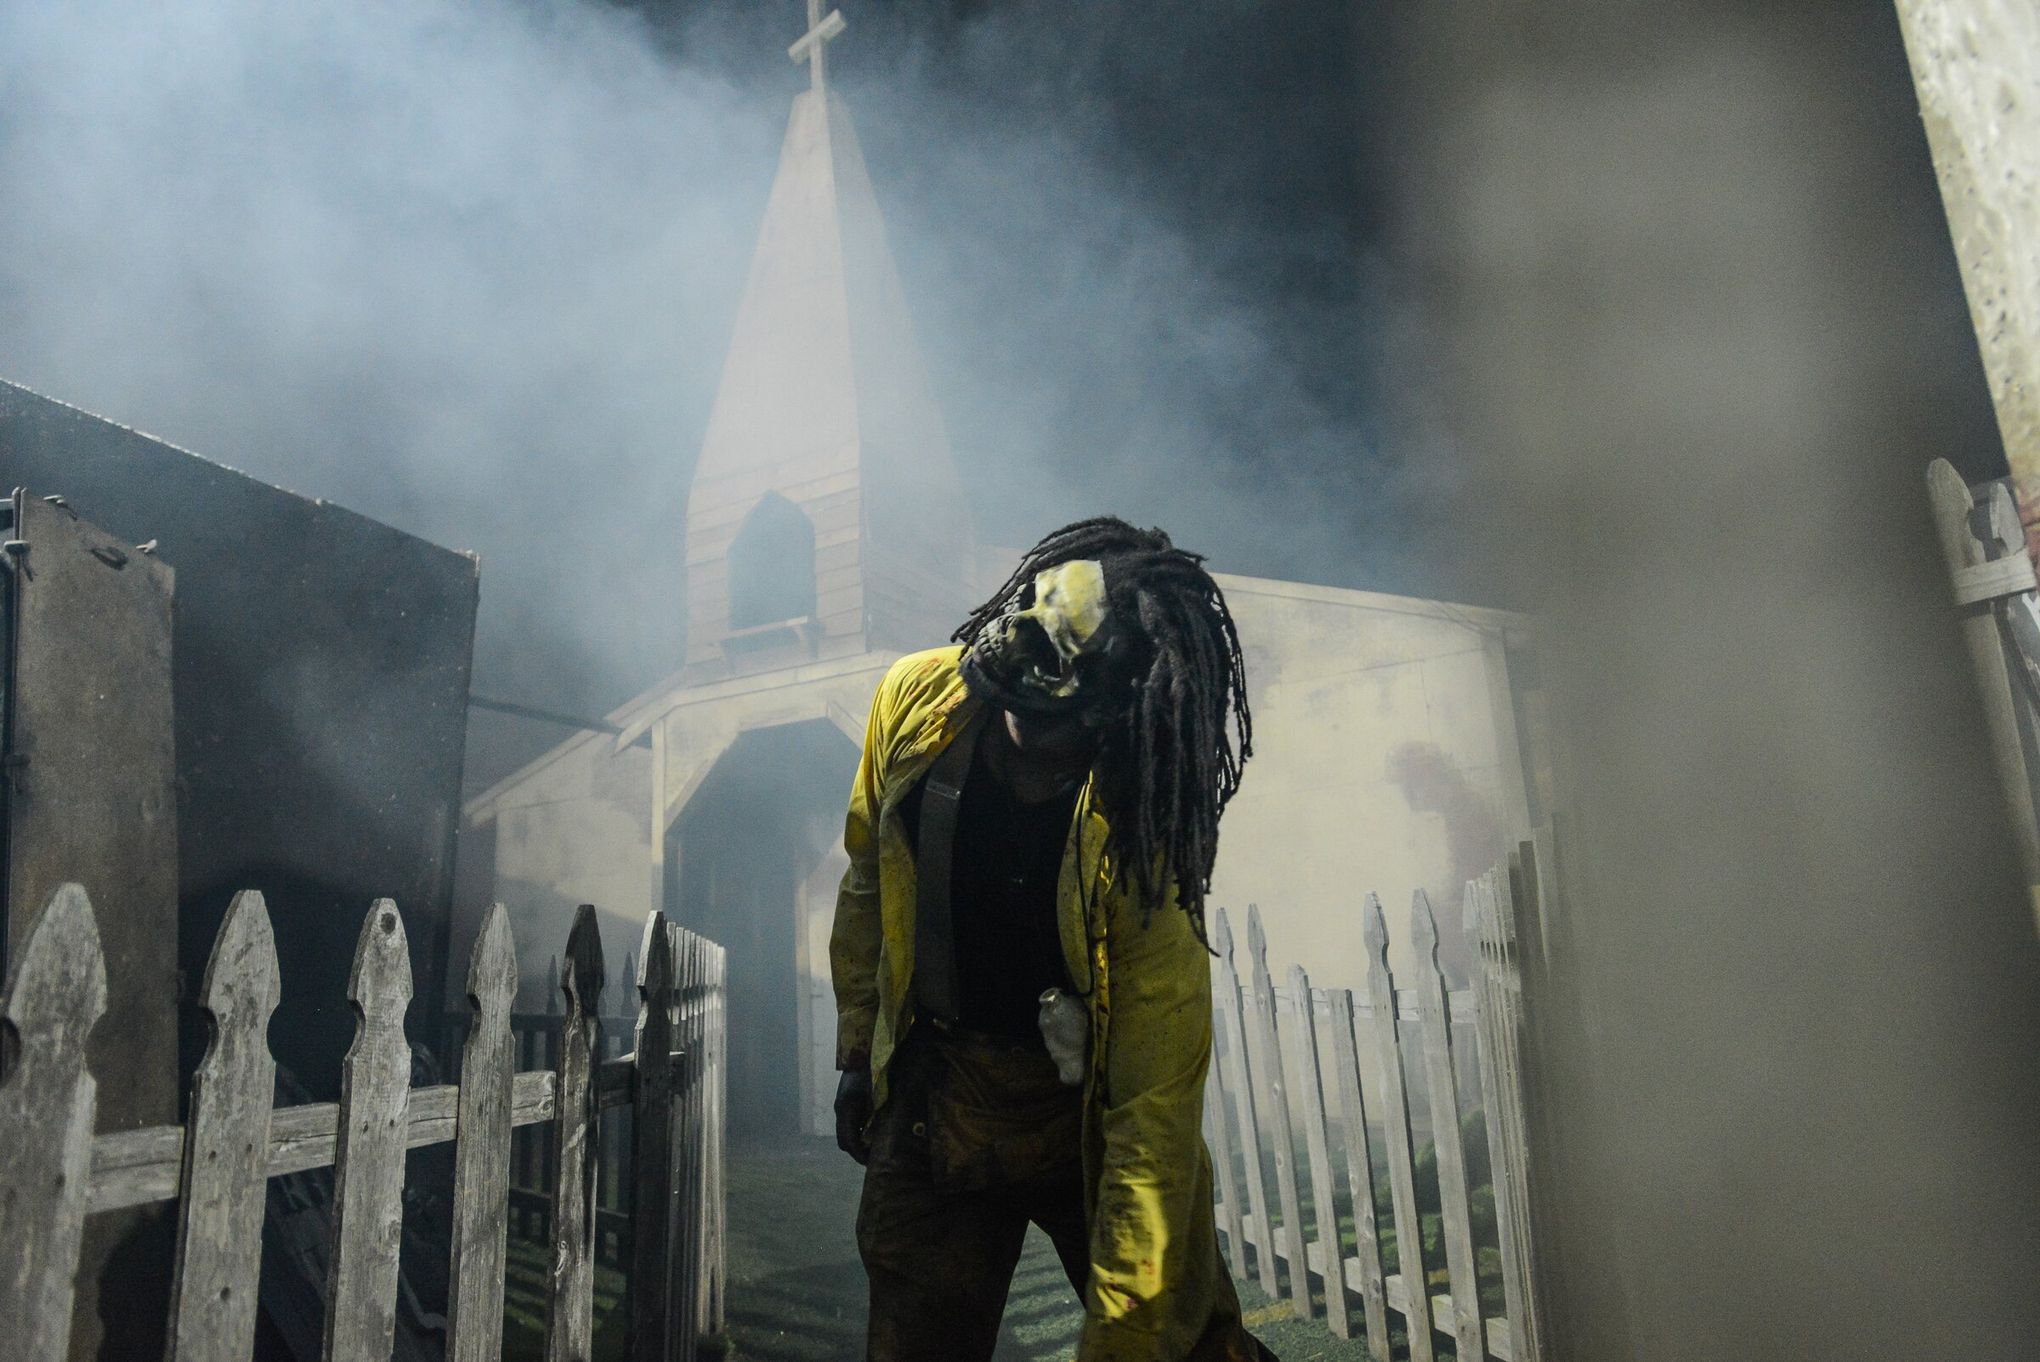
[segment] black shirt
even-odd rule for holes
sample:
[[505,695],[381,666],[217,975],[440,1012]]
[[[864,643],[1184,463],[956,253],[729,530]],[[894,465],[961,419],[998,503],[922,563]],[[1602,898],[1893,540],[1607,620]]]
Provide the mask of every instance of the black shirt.
[[[1050,987],[1071,989],[1061,947],[1056,902],[1061,866],[1075,811],[1077,787],[1039,803],[1023,803],[987,768],[986,744],[1000,739],[988,734],[980,739],[963,786],[952,860],[951,901],[960,1025],[1003,1038],[1041,1047],[1037,1018],[1040,994]],[[909,845],[917,851],[924,777],[904,796],[899,807]]]

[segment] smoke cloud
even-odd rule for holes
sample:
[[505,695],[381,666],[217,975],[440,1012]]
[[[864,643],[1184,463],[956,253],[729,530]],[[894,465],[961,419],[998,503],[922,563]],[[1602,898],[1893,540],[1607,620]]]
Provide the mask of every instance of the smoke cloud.
[[1430,13],[1409,36],[1405,232],[1427,278],[1435,377],[1460,397],[1450,421],[1493,482],[1480,543],[1536,600],[1559,758],[1550,985],[1525,1003],[1544,1044],[1537,1076],[1552,1168],[1539,1235],[1567,1359],[1857,1359],[2018,1351],[2036,1328],[2034,1112],[2040,1109],[2040,962],[1925,501],[1927,461],[1958,458],[1976,481],[2002,468],[1891,7],[1691,4],[1674,16],[1589,0]]
[[[686,488],[793,95],[806,79],[783,55],[805,18],[798,3],[645,13],[571,0],[142,4],[30,2],[0,13],[0,375],[484,558],[477,688],[576,711],[608,708],[677,664]],[[1365,198],[1356,191],[1350,33],[1337,13],[1281,26],[1243,6],[1052,6],[961,20],[942,8],[850,5],[831,69],[855,117],[983,540],[1021,545],[1064,518],[1108,509],[1169,528],[1226,570],[1410,589],[1421,575],[1407,512],[1444,473],[1390,461],[1371,446]],[[1274,99],[1267,116],[1242,119],[1240,101]],[[543,744],[557,734],[525,726],[516,741]]]

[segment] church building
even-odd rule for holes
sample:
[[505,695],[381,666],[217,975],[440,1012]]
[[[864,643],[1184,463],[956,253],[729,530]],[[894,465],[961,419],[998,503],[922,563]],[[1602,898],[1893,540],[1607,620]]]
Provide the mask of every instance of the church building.
[[[614,732],[582,732],[472,799],[466,807],[462,857],[492,868],[493,896],[510,906],[527,963],[560,936],[575,903],[598,905],[611,960],[635,948],[646,912],[657,908],[729,948],[732,1125],[740,1132],[832,1131],[834,1016],[826,946],[842,868],[841,822],[873,691],[893,659],[939,643],[1008,574],[1020,551],[978,543],[850,118],[827,80],[823,49],[844,21],[818,15],[792,55],[811,64],[812,86],[798,94],[696,468],[686,516],[687,648],[679,670],[608,716]],[[1364,971],[1360,905],[1369,891],[1382,896],[1398,946],[1413,890],[1429,892],[1453,952],[1461,886],[1529,831],[1538,803],[1525,741],[1537,714],[1526,676],[1526,621],[1497,611],[1359,591],[1220,574],[1247,652],[1257,754],[1225,822],[1213,902],[1262,910],[1273,963],[1304,963],[1319,986],[1358,986]],[[627,1011],[628,983],[613,981],[605,1011]],[[1142,521],[1139,506],[1095,507]]]

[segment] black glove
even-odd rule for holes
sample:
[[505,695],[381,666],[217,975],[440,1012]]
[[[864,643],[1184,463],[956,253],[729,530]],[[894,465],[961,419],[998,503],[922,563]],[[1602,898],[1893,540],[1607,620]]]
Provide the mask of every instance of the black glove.
[[863,1131],[871,1116],[873,1107],[873,1084],[869,1068],[846,1069],[841,1076],[834,1104],[837,1145],[861,1165],[867,1161],[870,1150]]

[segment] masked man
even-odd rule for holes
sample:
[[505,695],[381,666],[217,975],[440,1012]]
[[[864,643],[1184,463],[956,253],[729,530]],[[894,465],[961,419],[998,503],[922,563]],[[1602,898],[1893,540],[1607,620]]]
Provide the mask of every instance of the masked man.
[[1220,817],[1252,748],[1242,653],[1224,598],[1197,556],[1175,548],[1165,534],[1106,517],[1073,524],[1045,538],[944,648],[901,658],[878,686],[844,832],[849,861],[836,912],[830,955],[839,1015],[837,1142],[866,1166],[856,1232],[870,1282],[869,1362],[982,1362],[992,1356],[1012,1274],[1030,1222],[1046,1231],[1085,1307],[1079,1362],[1247,1362],[1272,1356],[1245,1332],[1214,1232],[1212,1166],[1200,1132],[1212,1030],[1204,912]]

